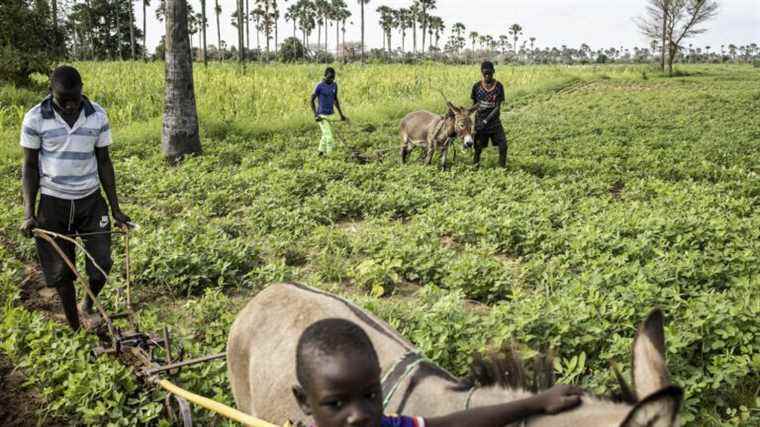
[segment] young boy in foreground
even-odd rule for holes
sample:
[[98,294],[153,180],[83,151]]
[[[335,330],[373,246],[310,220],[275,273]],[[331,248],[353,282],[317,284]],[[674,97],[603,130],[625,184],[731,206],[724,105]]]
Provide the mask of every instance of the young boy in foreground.
[[[322,136],[319,147],[319,155],[330,154],[333,150],[335,146],[334,138],[330,122],[334,120],[334,106],[338,112],[342,121],[348,120],[342,112],[338,96],[338,87],[335,81],[336,71],[331,67],[326,67],[323,79],[315,88],[310,100],[310,105],[316,121],[318,122],[322,131]],[[318,100],[318,107],[314,101]]]
[[557,413],[579,405],[581,390],[574,386],[560,385],[530,398],[492,406],[482,407],[456,412],[445,416],[426,419],[415,417],[388,417],[383,414],[383,398],[379,360],[371,341],[363,330],[356,324],[343,319],[325,319],[310,325],[302,334],[297,345],[296,366],[298,385],[293,386],[293,393],[305,414],[313,417],[317,427],[367,426],[372,427],[452,427],[456,426],[501,427],[532,415]]

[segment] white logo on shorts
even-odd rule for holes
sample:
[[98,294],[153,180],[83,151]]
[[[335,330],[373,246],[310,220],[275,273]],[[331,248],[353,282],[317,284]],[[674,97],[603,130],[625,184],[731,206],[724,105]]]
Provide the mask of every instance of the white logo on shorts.
[[102,216],[100,220],[99,227],[102,229],[106,227],[108,225],[109,221],[109,217],[106,215],[107,216]]

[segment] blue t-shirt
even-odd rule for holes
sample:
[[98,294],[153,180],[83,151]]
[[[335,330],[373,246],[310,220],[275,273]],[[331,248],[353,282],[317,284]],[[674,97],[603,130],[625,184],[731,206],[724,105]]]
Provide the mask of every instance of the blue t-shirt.
[[382,416],[380,427],[425,427],[425,422],[423,418],[418,417],[396,416]]
[[323,81],[315,87],[314,94],[318,96],[319,103],[317,111],[317,114],[322,115],[330,115],[334,113],[333,109],[338,90],[337,83],[328,84]]

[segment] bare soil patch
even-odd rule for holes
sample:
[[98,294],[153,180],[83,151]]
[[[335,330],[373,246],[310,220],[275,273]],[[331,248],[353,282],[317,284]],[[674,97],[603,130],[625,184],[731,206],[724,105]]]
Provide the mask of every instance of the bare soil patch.
[[65,425],[57,420],[39,420],[36,412],[44,406],[44,402],[36,389],[22,386],[26,379],[25,375],[13,365],[4,353],[0,352],[0,403],[0,425],[7,427],[22,427],[42,425],[49,426],[60,426]]

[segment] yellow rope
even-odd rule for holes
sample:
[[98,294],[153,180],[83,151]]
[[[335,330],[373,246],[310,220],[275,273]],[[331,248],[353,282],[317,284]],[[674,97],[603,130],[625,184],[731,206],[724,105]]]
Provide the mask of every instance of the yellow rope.
[[[259,419],[223,404],[185,390],[166,380],[159,380],[158,384],[169,392],[181,397],[204,408],[217,413],[225,417],[241,423],[248,426],[255,427],[280,427]],[[286,423],[284,427],[289,427],[291,423]]]

